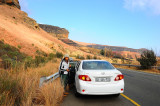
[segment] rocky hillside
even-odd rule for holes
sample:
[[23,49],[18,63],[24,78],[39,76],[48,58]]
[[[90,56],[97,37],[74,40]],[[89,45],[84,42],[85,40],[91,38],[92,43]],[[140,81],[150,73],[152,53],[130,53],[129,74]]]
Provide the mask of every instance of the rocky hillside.
[[0,4],[6,4],[12,6],[14,6],[20,9],[20,5],[18,0],[0,0]]
[[60,39],[68,39],[69,31],[64,28],[61,28],[56,26],[41,24],[39,24],[40,27],[47,32],[55,37],[59,38]]
[[[66,54],[66,53],[73,56],[76,56],[77,54],[82,55],[88,55],[88,53],[86,53],[80,50],[73,46],[68,45],[59,40],[55,37],[45,31],[39,27],[35,20],[29,17],[28,17],[27,13],[24,12],[17,8],[17,7],[6,5],[3,3],[4,4],[0,5],[0,40],[4,42],[5,43],[20,49],[20,52],[22,52],[30,56],[35,56],[37,53],[37,51],[41,51],[47,53],[47,54],[51,53],[55,53],[58,51],[64,53],[62,54]],[[55,34],[61,38],[68,38],[68,34],[69,32],[63,28],[55,27],[54,28],[56,33]]]

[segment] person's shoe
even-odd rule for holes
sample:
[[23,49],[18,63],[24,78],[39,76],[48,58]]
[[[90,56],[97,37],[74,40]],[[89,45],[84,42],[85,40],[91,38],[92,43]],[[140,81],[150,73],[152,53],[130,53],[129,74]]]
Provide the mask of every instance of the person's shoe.
[[68,95],[70,93],[66,92],[65,91],[64,95]]
[[64,94],[63,96],[65,97],[68,96]]

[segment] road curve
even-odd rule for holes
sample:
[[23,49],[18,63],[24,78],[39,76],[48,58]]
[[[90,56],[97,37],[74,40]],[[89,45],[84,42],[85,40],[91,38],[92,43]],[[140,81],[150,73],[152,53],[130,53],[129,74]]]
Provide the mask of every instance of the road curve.
[[[123,69],[118,69],[124,74],[125,78],[125,90],[124,94],[142,106],[160,106],[160,75],[149,74],[147,73],[134,71]],[[62,102],[61,106],[133,106],[135,105],[128,100],[121,96],[117,98],[116,98],[112,96],[82,96],[78,98],[75,97],[72,90],[71,90],[69,95],[66,98],[65,96],[63,103]]]

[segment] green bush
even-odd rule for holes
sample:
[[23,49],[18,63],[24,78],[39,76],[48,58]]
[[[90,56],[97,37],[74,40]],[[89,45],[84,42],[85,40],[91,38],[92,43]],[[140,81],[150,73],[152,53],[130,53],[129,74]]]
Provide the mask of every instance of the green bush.
[[48,57],[48,60],[51,60],[55,58],[55,54],[51,53],[50,53]]
[[21,62],[25,59],[26,55],[22,53],[20,53],[19,49],[16,48],[7,44],[6,44],[2,41],[0,41],[0,58],[2,58],[3,68],[5,68],[5,69],[14,67],[18,64],[17,63]]
[[18,49],[21,49],[21,45],[18,45]]
[[141,57],[136,60],[141,64],[141,68],[143,69],[147,69],[152,68],[150,67],[156,65],[157,62],[156,55],[153,50],[146,50],[148,51],[144,51],[141,55]]
[[83,56],[78,55],[77,54],[76,59],[80,59],[84,60],[86,58]]
[[38,50],[36,51],[37,55],[48,57],[47,56],[47,54],[45,52]]
[[89,55],[87,55],[87,59],[91,59],[91,56]]
[[6,69],[11,68],[12,64],[12,59],[6,54],[1,57],[2,58],[2,62],[4,69]]
[[27,68],[32,66],[34,60],[33,59],[31,56],[27,56],[25,59],[24,64],[25,62],[25,69],[27,69]]
[[2,68],[8,69],[12,68],[16,69],[21,67],[19,66],[22,66],[23,63],[25,69],[29,68],[27,67],[31,67],[33,66],[38,67],[41,63],[45,63],[51,60],[54,60],[54,62],[57,60],[53,58],[55,57],[62,58],[63,56],[63,54],[59,52],[55,53],[57,54],[50,53],[48,56],[45,52],[38,50],[36,52],[38,56],[34,57],[36,58],[34,59],[30,56],[25,55],[25,54],[20,52],[19,49],[16,48],[7,44],[6,44],[2,41],[0,41],[0,57],[2,60]]
[[35,65],[37,68],[40,64],[41,63],[46,63],[46,60],[48,60],[44,57],[40,56],[36,56],[34,62],[35,60]]
[[64,55],[60,52],[56,52],[56,57],[58,58],[62,58],[63,56]]
[[97,59],[97,56],[94,56],[93,59]]
[[105,53],[104,49],[101,49],[100,54],[104,56],[105,54]]

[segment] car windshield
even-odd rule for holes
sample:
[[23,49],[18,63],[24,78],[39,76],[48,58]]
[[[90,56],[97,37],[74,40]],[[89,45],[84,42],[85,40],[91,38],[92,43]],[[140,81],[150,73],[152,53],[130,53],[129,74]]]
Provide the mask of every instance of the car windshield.
[[115,69],[109,62],[105,61],[84,61],[82,67],[84,70],[106,70]]

